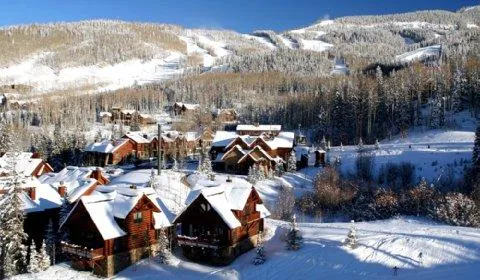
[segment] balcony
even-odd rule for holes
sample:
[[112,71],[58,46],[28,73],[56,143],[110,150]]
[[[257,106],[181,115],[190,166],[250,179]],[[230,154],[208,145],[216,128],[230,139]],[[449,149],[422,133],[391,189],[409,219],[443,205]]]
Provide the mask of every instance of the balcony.
[[178,244],[181,246],[188,246],[197,247],[208,248],[217,249],[219,248],[220,240],[212,239],[211,238],[193,237],[181,235],[178,235],[177,238]]
[[64,242],[62,242],[61,245],[61,249],[63,253],[73,255],[75,256],[83,259],[94,260],[100,259],[104,257],[103,250],[104,252],[103,248],[88,248],[81,246]]

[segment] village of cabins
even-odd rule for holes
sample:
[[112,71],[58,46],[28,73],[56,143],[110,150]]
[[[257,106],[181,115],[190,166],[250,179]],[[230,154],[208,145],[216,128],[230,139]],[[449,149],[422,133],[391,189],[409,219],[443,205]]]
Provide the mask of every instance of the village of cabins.
[[[28,243],[42,244],[47,224],[53,224],[54,230],[69,237],[59,241],[57,253],[60,259],[70,260],[73,269],[93,271],[96,275],[110,277],[153,252],[159,246],[158,238],[161,233],[168,237],[170,250],[180,246],[184,256],[192,260],[220,265],[228,264],[241,254],[256,246],[259,234],[264,230],[264,218],[270,215],[255,188],[245,180],[229,177],[223,182],[214,182],[201,186],[188,186],[190,190],[180,211],[171,210],[153,186],[146,184],[120,184],[111,182],[118,167],[130,162],[136,162],[133,169],[152,168],[160,155],[162,162],[158,172],[165,168],[164,163],[172,160],[181,148],[183,157],[197,159],[203,156],[210,159],[214,171],[218,173],[245,175],[253,168],[260,168],[268,172],[279,169],[286,170],[287,161],[294,154],[298,168],[324,164],[325,152],[321,147],[308,146],[302,133],[283,131],[281,125],[259,124],[239,124],[241,120],[234,109],[219,109],[212,112],[219,125],[205,128],[195,132],[159,131],[149,133],[127,132],[120,139],[98,139],[84,148],[84,166],[68,166],[57,172],[36,153],[7,153],[0,156],[0,208],[9,189],[6,182],[11,175],[20,174],[26,178],[21,184],[23,205],[26,214],[24,229],[29,238]],[[144,114],[130,109],[112,108],[107,112],[100,112],[98,116],[99,122],[124,125],[157,126],[157,121],[152,115]],[[182,118],[200,109],[200,105],[178,102],[170,106],[172,117]],[[13,163],[14,169],[7,168]]]

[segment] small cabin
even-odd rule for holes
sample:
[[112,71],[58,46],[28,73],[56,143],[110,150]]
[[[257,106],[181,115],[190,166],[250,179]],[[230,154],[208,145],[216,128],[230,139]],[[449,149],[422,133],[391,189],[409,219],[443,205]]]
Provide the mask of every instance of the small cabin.
[[230,180],[218,186],[204,188],[190,193],[188,206],[177,217],[174,222],[180,230],[180,235],[177,236],[177,242],[181,247],[185,257],[197,261],[223,265],[230,263],[237,257],[256,246],[260,234],[264,228],[264,218],[270,215],[254,187],[243,185],[245,181],[238,182]]
[[161,230],[165,231],[167,235],[171,233],[171,225],[167,216],[168,210],[162,209],[160,205],[164,205],[159,199],[154,190],[150,188],[119,188],[115,190],[105,188],[105,193],[100,192],[94,195],[83,197],[74,207],[60,227],[60,230],[68,235],[68,242],[62,242],[61,250],[71,261],[71,266],[76,269],[93,271],[96,275],[110,277],[143,258],[155,255],[158,250],[158,238]]

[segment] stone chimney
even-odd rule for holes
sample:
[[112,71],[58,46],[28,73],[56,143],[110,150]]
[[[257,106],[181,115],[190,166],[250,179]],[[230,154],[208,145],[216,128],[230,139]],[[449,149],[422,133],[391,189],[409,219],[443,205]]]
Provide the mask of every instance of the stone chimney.
[[102,177],[102,172],[101,168],[98,167],[94,170],[93,170],[90,176],[90,178],[97,179],[95,180],[100,181]]

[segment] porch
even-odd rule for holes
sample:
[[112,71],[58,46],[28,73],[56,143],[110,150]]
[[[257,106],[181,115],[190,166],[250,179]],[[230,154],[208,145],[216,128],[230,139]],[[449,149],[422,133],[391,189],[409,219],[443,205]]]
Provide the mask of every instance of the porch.
[[95,261],[93,260],[98,260],[104,258],[104,248],[89,248],[78,245],[66,243],[67,242],[61,242],[61,249],[64,254],[67,254],[75,257],[81,259]]

